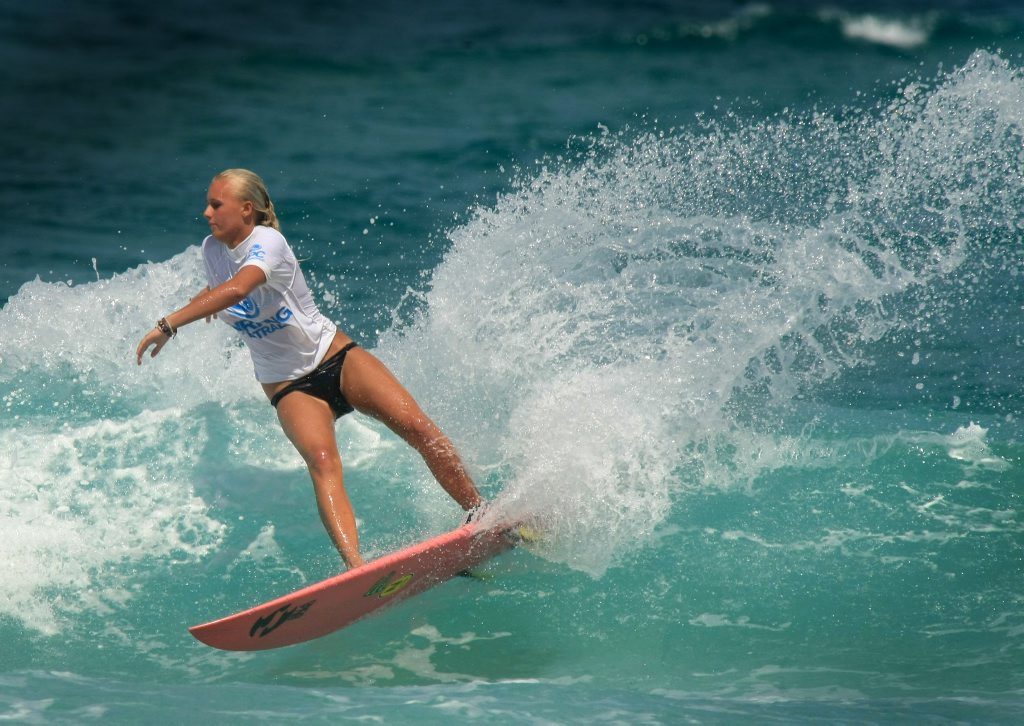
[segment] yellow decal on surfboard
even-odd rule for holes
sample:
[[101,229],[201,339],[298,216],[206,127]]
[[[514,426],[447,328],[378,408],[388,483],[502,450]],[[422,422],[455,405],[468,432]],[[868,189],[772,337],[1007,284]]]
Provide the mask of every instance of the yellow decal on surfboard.
[[393,581],[392,580],[396,573],[393,570],[380,580],[369,590],[364,595],[364,597],[376,596],[382,598],[386,598],[392,596],[411,582],[414,577],[414,574],[406,574]]

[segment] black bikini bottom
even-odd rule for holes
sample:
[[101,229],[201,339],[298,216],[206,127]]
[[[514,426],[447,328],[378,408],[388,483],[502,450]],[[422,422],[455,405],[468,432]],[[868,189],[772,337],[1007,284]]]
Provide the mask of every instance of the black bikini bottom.
[[347,352],[358,345],[351,341],[332,357],[323,361],[311,372],[293,381],[276,393],[269,402],[276,408],[280,400],[288,394],[299,391],[323,400],[328,403],[337,419],[354,410],[341,391],[341,372]]

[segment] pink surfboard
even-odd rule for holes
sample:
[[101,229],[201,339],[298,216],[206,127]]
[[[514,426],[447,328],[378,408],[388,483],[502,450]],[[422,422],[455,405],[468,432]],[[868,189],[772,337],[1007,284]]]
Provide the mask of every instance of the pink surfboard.
[[479,529],[476,524],[467,524],[455,530],[386,556],[328,579],[255,607],[190,629],[191,635],[207,645],[224,650],[253,651],[293,645],[329,634],[383,608],[422,592],[471,568],[514,546],[517,538],[508,527]]

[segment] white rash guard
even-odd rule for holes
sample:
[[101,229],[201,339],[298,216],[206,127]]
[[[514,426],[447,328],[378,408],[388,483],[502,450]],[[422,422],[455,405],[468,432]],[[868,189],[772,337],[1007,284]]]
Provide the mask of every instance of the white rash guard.
[[244,266],[256,266],[265,273],[268,281],[251,292],[249,297],[219,313],[218,317],[239,332],[250,349],[257,380],[263,384],[295,379],[311,371],[320,363],[330,346],[337,328],[333,323],[322,315],[314,302],[294,253],[281,233],[271,227],[257,226],[241,244],[232,250],[212,236],[206,237],[201,247],[209,284],[212,288],[229,280]]

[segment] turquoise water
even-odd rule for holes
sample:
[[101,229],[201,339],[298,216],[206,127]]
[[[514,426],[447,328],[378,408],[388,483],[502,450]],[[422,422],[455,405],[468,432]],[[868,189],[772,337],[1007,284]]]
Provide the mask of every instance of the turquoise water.
[[[49,3],[0,9],[6,134],[0,135],[4,258],[0,270],[0,561],[0,719],[21,723],[501,722],[506,723],[1017,722],[1024,718],[1024,526],[1021,519],[1024,176],[1024,14],[1011,3],[791,4],[610,3],[446,5],[297,3],[288,8],[211,8],[178,0],[152,12],[121,2]],[[318,520],[307,475],[254,382],[247,354],[221,324],[186,327],[157,360],[135,367],[133,347],[150,324],[203,286],[198,253],[207,180],[227,166],[251,166],[263,175],[323,309],[391,366],[460,447],[479,484],[501,511],[539,517],[546,541],[495,560],[485,581],[457,580],[335,635],[290,649],[247,655],[214,651],[192,640],[186,628],[337,573],[340,564]],[[337,428],[366,556],[377,556],[453,527],[460,515],[416,458],[373,420],[348,416]]]

